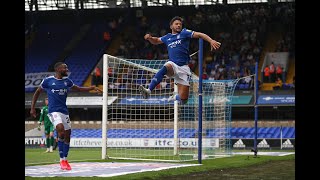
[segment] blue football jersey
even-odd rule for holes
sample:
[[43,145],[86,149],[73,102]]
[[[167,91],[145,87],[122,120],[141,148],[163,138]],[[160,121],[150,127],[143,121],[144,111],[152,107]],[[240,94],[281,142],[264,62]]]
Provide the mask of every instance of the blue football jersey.
[[48,113],[56,112],[60,112],[67,115],[69,114],[68,111],[66,103],[67,94],[70,89],[74,84],[72,80],[66,77],[62,78],[63,79],[58,79],[53,76],[50,76],[46,78],[41,82],[40,87],[46,91],[47,93],[49,103],[48,106]]
[[194,32],[194,31],[183,28],[181,32],[176,34],[173,34],[169,33],[161,37],[160,38],[160,39],[163,43],[167,45],[167,48],[169,57],[169,61],[171,61],[180,66],[187,65],[190,59],[189,50],[190,39],[191,39]]

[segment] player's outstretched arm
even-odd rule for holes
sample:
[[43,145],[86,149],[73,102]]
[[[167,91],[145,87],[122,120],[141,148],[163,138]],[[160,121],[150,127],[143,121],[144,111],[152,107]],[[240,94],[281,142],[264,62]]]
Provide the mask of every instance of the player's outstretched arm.
[[42,91],[42,88],[40,87],[38,87],[34,94],[32,99],[31,106],[30,115],[35,118],[36,117],[36,113],[35,106],[37,100],[39,96]]
[[221,43],[214,40],[212,38],[205,34],[200,32],[194,32],[193,36],[191,37],[196,38],[201,38],[210,43],[211,49],[212,52],[213,48],[215,50],[219,48],[221,44]]
[[159,39],[161,38],[158,37],[154,37],[149,34],[146,34],[144,37],[144,39],[149,41],[150,43],[156,45],[164,43]]
[[75,91],[86,92],[93,90],[95,90],[97,92],[101,92],[102,94],[103,91],[97,87],[96,86],[84,87],[80,87],[76,85],[73,85],[71,89]]

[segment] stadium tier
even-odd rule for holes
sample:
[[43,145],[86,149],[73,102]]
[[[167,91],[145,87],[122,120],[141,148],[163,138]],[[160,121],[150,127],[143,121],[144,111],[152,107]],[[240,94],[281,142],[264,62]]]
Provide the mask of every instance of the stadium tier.
[[72,38],[72,36],[77,30],[77,26],[73,24],[55,24],[44,24],[38,27],[37,33],[33,42],[29,48],[25,52],[25,73],[47,72],[50,65],[55,61],[58,56],[63,50],[67,44]]

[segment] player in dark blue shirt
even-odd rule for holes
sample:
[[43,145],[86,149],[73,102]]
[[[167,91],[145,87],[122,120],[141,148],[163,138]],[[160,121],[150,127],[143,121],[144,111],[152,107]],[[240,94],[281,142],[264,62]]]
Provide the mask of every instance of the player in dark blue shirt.
[[55,71],[55,75],[50,77],[44,78],[40,85],[35,92],[33,96],[30,113],[32,117],[36,117],[36,113],[35,106],[37,100],[41,92],[45,90],[47,94],[49,103],[48,104],[48,115],[50,120],[56,129],[58,133],[58,143],[60,159],[60,163],[61,169],[66,170],[71,170],[71,167],[68,162],[67,158],[69,150],[70,139],[71,131],[71,124],[67,107],[66,102],[67,94],[70,90],[86,92],[93,90],[99,92],[103,91],[95,86],[87,87],[80,87],[74,84],[72,80],[68,78],[68,68],[66,64],[62,62],[57,62],[54,67]]
[[191,38],[201,38],[210,43],[211,50],[215,50],[219,48],[221,44],[214,40],[204,33],[192,31],[182,27],[183,23],[183,18],[176,16],[170,22],[170,29],[173,31],[161,37],[154,37],[149,34],[144,35],[144,39],[155,45],[164,43],[167,47],[169,59],[160,70],[156,73],[154,77],[151,81],[148,88],[144,88],[141,84],[139,87],[139,91],[146,100],[148,98],[151,92],[162,80],[165,75],[169,77],[173,77],[175,82],[178,87],[178,94],[173,94],[167,101],[172,101],[177,100],[183,104],[187,104],[189,93],[189,81],[191,77],[191,73],[190,69],[188,65],[190,59],[189,50],[189,46]]

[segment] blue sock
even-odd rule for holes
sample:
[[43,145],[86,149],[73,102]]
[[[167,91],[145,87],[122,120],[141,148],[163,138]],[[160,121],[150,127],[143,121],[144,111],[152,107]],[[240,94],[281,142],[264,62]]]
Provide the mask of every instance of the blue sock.
[[164,65],[155,75],[153,79],[152,78],[151,82],[149,86],[149,89],[152,91],[162,80],[164,76],[165,74],[166,76],[167,70],[167,69]]
[[68,155],[70,144],[68,143],[64,143],[63,156],[66,158]]
[[179,95],[178,93],[175,97],[175,101],[176,100],[180,102],[181,100],[180,96]]
[[58,138],[58,145],[60,158],[63,158],[64,156],[64,139]]

